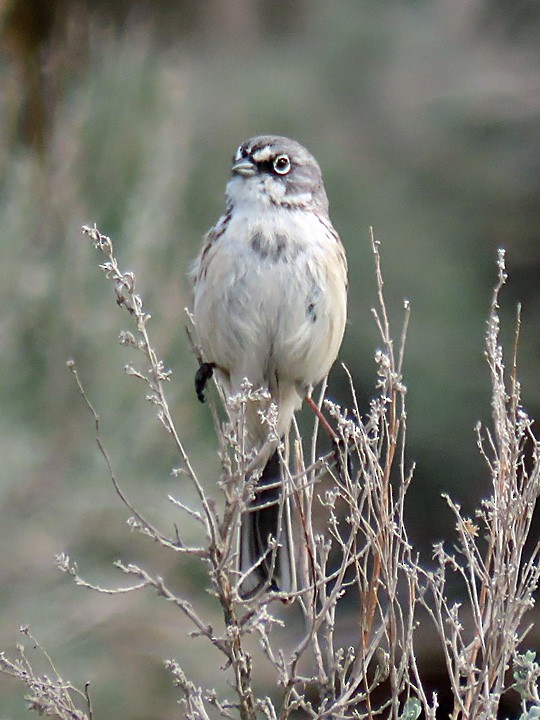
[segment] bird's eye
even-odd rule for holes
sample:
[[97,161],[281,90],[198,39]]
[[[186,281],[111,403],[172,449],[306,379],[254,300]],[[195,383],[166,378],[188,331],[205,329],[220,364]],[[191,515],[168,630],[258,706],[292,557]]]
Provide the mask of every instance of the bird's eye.
[[273,162],[273,168],[276,173],[281,175],[285,175],[289,173],[291,169],[291,162],[289,156],[285,154],[281,154],[276,157]]

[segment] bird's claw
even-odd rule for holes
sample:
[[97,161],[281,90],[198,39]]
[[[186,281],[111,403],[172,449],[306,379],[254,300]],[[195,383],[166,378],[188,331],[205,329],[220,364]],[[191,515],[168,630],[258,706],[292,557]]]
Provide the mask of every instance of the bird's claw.
[[195,390],[198,398],[201,403],[205,403],[205,397],[204,392],[208,381],[212,378],[215,365],[214,363],[201,362],[194,379]]

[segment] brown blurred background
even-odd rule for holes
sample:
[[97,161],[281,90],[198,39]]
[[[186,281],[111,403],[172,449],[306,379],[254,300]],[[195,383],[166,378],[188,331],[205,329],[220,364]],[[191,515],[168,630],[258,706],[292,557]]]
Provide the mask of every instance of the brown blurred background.
[[[439,493],[448,491],[469,513],[489,489],[488,477],[476,450],[473,424],[490,419],[489,380],[483,357],[483,339],[498,247],[506,247],[510,280],[503,294],[504,339],[510,351],[517,302],[524,303],[520,358],[524,403],[533,416],[540,417],[540,7],[535,0],[363,0],[273,0],[156,0],[152,1],[4,0],[1,4],[0,244],[1,477],[0,482],[0,650],[14,647],[19,625],[28,623],[72,682],[82,685],[90,679],[96,718],[167,719],[181,716],[162,658],[176,656],[198,683],[224,687],[218,662],[202,641],[187,638],[188,625],[172,609],[147,593],[117,598],[97,596],[78,588],[54,568],[54,554],[67,551],[90,580],[112,586],[123,581],[110,567],[115,558],[144,563],[192,598],[200,596],[205,569],[195,563],[183,565],[125,527],[126,512],[115,496],[93,441],[93,423],[64,364],[72,356],[98,413],[118,477],[132,502],[165,530],[180,520],[165,497],[190,493],[169,473],[178,460],[137,382],[124,376],[122,366],[137,359],[115,339],[128,325],[97,265],[100,260],[80,233],[80,225],[93,222],[114,239],[122,265],[135,271],[152,320],[153,341],[174,375],[170,391],[185,443],[201,476],[211,483],[218,473],[208,409],[197,404],[191,384],[196,365],[186,346],[183,308],[190,303],[189,268],[203,233],[220,214],[231,154],[241,141],[257,133],[287,134],[307,145],[322,165],[334,223],[346,246],[350,270],[350,320],[341,356],[351,371],[364,409],[374,393],[377,333],[370,311],[376,300],[369,226],[381,243],[387,296],[395,337],[399,337],[403,297],[413,305],[404,372],[408,391],[409,459],[418,465],[409,500],[410,536],[430,563],[430,543],[452,535],[452,521]],[[0,716],[26,717],[20,686],[0,676]],[[337,366],[331,380],[331,396],[348,405],[347,379]],[[435,666],[436,646],[430,641],[420,650],[431,670]],[[216,608],[204,593],[201,610],[211,618]]]

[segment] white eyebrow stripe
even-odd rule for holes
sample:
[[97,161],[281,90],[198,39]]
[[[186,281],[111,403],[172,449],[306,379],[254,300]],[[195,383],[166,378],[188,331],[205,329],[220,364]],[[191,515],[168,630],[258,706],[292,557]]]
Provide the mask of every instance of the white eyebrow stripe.
[[265,147],[255,150],[252,154],[253,159],[257,162],[265,162],[271,159],[275,153],[275,150],[269,146],[265,146]]

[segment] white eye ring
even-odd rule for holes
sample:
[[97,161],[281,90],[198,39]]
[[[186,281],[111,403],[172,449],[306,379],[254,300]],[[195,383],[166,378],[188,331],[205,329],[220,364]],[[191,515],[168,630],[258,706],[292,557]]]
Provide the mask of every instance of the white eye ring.
[[289,173],[291,169],[291,162],[289,156],[286,154],[280,154],[274,159],[273,164],[273,168],[276,173],[280,175],[285,175]]

